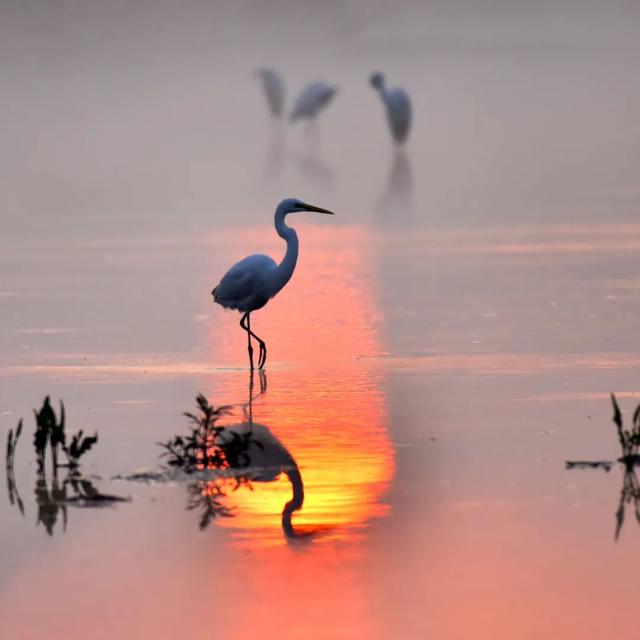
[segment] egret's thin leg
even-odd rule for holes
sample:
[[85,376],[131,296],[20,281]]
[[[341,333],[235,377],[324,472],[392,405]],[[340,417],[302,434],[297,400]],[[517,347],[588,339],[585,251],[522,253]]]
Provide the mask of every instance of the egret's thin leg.
[[267,351],[265,342],[261,338],[251,331],[250,324],[250,314],[249,311],[246,315],[247,320],[247,324],[244,328],[248,331],[250,335],[258,341],[260,350],[259,349],[258,369],[262,369],[266,361]]
[[248,420],[251,431],[253,427],[253,420],[252,405],[253,399],[254,377],[254,372],[253,367],[250,372],[249,393],[249,398],[248,405],[249,409]]
[[247,332],[248,344],[248,350],[250,362],[250,368],[252,372],[254,368],[253,359],[253,348],[251,342],[251,332],[249,326],[245,325],[245,318],[247,321],[249,317],[249,313],[247,311],[241,318],[240,322],[240,326]]

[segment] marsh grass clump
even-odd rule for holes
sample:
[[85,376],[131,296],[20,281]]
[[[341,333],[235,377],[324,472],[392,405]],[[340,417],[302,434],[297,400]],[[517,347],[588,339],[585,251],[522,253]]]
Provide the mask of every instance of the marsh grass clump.
[[[67,440],[64,403],[60,400],[60,419],[56,414],[51,405],[49,396],[46,396],[40,411],[34,410],[36,429],[34,436],[34,445],[39,472],[44,469],[47,447],[51,449],[52,465],[54,470],[60,467],[67,467],[75,470],[79,465],[80,459],[98,440],[97,432],[92,436],[85,436],[82,429],[71,437],[68,445]],[[65,453],[67,463],[59,463],[58,458],[59,448]]]
[[188,433],[184,435],[177,435],[166,443],[158,443],[164,450],[163,455],[168,465],[179,471],[200,476],[196,481],[189,484],[187,510],[201,510],[199,526],[204,530],[215,517],[233,517],[233,510],[223,504],[222,500],[229,491],[236,491],[241,485],[252,489],[250,478],[246,471],[251,462],[250,449],[254,446],[263,450],[263,444],[255,439],[251,429],[241,434],[231,429],[219,424],[220,419],[231,413],[231,406],[213,407],[203,394],[196,396],[197,413],[186,412],[182,414],[189,419],[190,424]]
[[163,454],[167,459],[167,464],[173,467],[177,467],[188,473],[198,469],[209,468],[219,468],[224,466],[224,457],[219,445],[221,435],[225,428],[217,424],[221,417],[230,412],[230,408],[226,406],[216,408],[211,406],[204,395],[198,394],[196,401],[198,408],[198,413],[185,412],[183,415],[189,419],[191,426],[188,433],[184,435],[177,435],[166,443],[157,443],[166,450]]
[[220,419],[231,412],[231,407],[227,406],[213,407],[202,393],[197,395],[196,400],[198,413],[185,412],[183,415],[188,418],[191,424],[189,431],[186,435],[178,435],[165,443],[158,443],[164,450],[163,456],[167,457],[167,464],[189,473],[199,470],[214,469],[240,469],[246,467],[250,462],[249,450],[252,445],[262,448],[262,444],[253,439],[251,431],[241,434],[218,424]]

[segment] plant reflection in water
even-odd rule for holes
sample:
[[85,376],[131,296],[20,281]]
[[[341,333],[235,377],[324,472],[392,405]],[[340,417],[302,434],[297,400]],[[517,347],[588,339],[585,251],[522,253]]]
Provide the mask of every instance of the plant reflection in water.
[[[77,470],[68,470],[64,478],[60,479],[57,471],[52,471],[49,476],[46,470],[42,469],[37,472],[34,494],[37,511],[36,526],[42,524],[47,532],[51,537],[60,518],[62,519],[62,530],[66,531],[68,520],[67,506],[91,508],[111,506],[116,503],[129,502],[130,498],[101,493],[95,486],[93,482],[80,474]],[[16,505],[22,515],[25,516],[25,508],[19,492],[12,467],[6,467],[6,477],[10,504]]]
[[66,531],[68,518],[67,511],[67,506],[91,508],[111,506],[116,503],[130,501],[129,498],[101,493],[94,485],[92,481],[82,476],[76,472],[70,471],[60,483],[56,472],[49,483],[43,471],[38,473],[35,489],[35,496],[38,509],[37,520],[37,525],[42,523],[48,534],[52,535],[60,514],[61,515],[63,531]]

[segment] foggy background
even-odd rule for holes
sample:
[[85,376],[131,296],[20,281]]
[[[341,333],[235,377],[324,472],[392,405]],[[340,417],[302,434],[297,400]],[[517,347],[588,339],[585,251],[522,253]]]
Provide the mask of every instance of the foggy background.
[[[401,3],[355,0],[341,2],[122,0],[55,1],[3,0],[0,6],[0,139],[1,239],[63,235],[96,236],[210,230],[219,225],[265,222],[282,196],[295,196],[339,211],[339,225],[370,220],[386,225],[459,226],[529,225],[534,223],[636,219],[639,202],[640,92],[638,88],[640,5],[631,1],[546,1],[542,2],[452,1]],[[320,114],[317,140],[310,141],[299,125],[273,129],[254,70],[266,64],[282,72],[287,88],[287,108],[305,82],[321,79],[341,87],[331,104]],[[407,87],[414,104],[414,127],[398,178],[394,178],[394,156],[381,105],[366,79],[375,68],[387,73],[389,84]],[[390,182],[396,179],[411,212],[400,215],[384,204]]]

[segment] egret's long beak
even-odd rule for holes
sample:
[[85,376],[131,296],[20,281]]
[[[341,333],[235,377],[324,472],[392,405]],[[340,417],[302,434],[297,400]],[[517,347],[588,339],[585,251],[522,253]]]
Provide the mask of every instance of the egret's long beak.
[[307,204],[305,202],[304,207],[305,211],[315,212],[332,215],[335,215],[334,212],[330,211],[326,209]]

